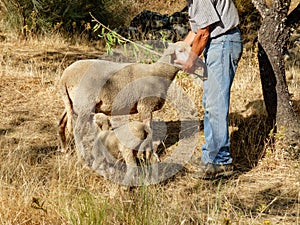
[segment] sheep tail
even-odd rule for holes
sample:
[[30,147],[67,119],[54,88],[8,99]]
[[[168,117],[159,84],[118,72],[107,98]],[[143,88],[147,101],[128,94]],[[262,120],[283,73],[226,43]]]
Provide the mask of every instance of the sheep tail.
[[65,86],[65,92],[68,98],[68,100],[70,104],[70,106],[72,110],[70,111],[73,111],[73,102],[72,101],[69,93],[66,85]]
[[61,118],[59,122],[59,125],[63,124],[64,121],[67,114],[66,110],[64,110],[61,116]]
[[73,114],[72,116],[73,112],[73,103],[67,88],[66,83],[65,86],[64,90],[67,97],[68,103],[70,104],[67,104],[66,112],[67,116],[67,129],[70,131],[68,132],[72,132],[73,128],[72,125],[73,127]]

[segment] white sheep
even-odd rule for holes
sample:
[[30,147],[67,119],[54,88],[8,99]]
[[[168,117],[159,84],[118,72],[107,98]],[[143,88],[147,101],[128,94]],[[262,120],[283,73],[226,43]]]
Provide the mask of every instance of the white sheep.
[[62,149],[65,150],[66,146],[66,136],[65,132],[66,126],[71,133],[73,126],[73,115],[89,115],[93,112],[97,113],[101,112],[107,115],[126,115],[135,113],[139,113],[141,120],[150,127],[152,119],[152,112],[161,108],[165,101],[168,88],[175,77],[180,68],[173,63],[175,59],[181,59],[182,55],[186,56],[186,51],[181,50],[189,47],[185,42],[176,42],[168,47],[164,52],[163,56],[156,62],[152,64],[130,63],[117,63],[104,60],[81,60],[72,64],[64,71],[59,84],[59,89],[65,106],[65,110],[59,123],[59,133]]
[[[126,164],[126,172],[125,177],[123,181],[124,184],[128,184],[132,181],[135,170],[137,167],[136,152],[148,152],[146,149],[150,148],[152,140],[150,135],[151,131],[150,127],[141,122],[137,121],[132,121],[113,129],[108,116],[102,113],[98,113],[94,115],[94,122],[98,127],[98,131],[96,137],[96,143],[93,149],[92,155],[95,160],[93,162],[92,167],[96,172],[99,167],[103,167],[103,162],[104,164],[103,158],[112,164],[115,164],[121,153],[121,156],[124,160]],[[159,161],[158,157],[155,152],[150,156],[148,156],[149,162],[150,164],[155,163]]]
[[99,79],[107,79],[110,74],[115,72],[120,69],[130,64],[131,63],[117,63],[104,60],[89,59],[87,60],[80,60],[75,62],[65,69],[61,77],[58,88],[61,96],[64,103],[65,109],[63,113],[59,122],[59,137],[60,139],[62,152],[66,151],[66,126],[69,133],[72,133],[73,127],[73,102],[81,80],[89,72],[91,67],[97,65],[99,71],[95,73],[95,77],[99,75]]

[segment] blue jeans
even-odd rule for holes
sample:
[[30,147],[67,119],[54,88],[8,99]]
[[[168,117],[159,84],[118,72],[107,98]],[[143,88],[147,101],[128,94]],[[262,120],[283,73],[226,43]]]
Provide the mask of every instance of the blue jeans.
[[230,142],[228,126],[229,126],[229,119],[230,91],[238,63],[242,53],[242,40],[240,31],[238,29],[234,29],[218,37],[210,39],[204,51],[205,63],[207,67],[207,78],[204,82],[203,102],[204,112],[204,129],[205,143],[202,147],[202,159],[203,163],[221,164],[223,165],[232,163],[232,158],[230,152]]

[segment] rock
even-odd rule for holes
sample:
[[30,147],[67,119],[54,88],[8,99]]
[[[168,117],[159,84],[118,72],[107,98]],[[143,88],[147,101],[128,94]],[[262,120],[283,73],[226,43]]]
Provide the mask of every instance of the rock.
[[156,12],[145,10],[132,19],[128,27],[120,27],[115,31],[124,37],[133,40],[137,40],[141,41],[146,40],[169,40],[175,42],[182,40],[187,34],[189,30],[189,25],[187,7],[185,7],[182,11],[173,13],[170,17],[166,14],[163,15]]

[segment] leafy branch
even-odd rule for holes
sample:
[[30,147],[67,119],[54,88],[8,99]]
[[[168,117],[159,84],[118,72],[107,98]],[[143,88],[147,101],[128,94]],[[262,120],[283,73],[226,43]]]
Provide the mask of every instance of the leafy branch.
[[141,48],[156,55],[161,56],[163,55],[153,50],[149,49],[149,47],[147,47],[132,41],[122,36],[115,31],[106,26],[95,18],[90,12],[90,14],[93,20],[93,22],[96,22],[96,24],[93,29],[94,32],[100,29],[101,27],[101,32],[99,36],[100,37],[104,39],[106,43],[106,47],[109,54],[110,53],[112,52],[112,47],[116,46],[117,45],[124,45],[124,48],[126,43],[131,43],[137,50],[137,48]]

